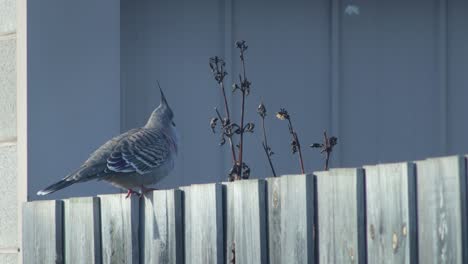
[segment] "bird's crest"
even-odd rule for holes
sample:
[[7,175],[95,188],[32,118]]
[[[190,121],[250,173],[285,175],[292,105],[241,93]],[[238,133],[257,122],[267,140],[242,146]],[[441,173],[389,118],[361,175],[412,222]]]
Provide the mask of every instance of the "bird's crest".
[[169,105],[162,89],[159,83],[159,81],[157,81],[158,86],[160,91],[161,97],[160,103],[158,107],[154,110],[146,125],[146,127],[152,127],[160,125],[165,126],[166,126],[172,122],[173,117],[173,113]]

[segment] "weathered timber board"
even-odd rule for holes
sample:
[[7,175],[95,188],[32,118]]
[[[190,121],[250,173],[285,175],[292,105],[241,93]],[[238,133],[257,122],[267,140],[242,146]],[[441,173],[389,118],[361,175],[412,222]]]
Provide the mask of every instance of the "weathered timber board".
[[68,264],[82,264],[101,263],[102,257],[101,259],[100,210],[100,201],[98,197],[84,197],[82,198],[72,198],[64,200],[64,236],[65,262]]
[[142,263],[148,264],[165,263],[182,264],[184,251],[183,246],[182,191],[178,190],[159,190],[146,194],[142,199],[142,207],[140,220],[142,229],[140,234],[142,243],[141,248],[141,255]]
[[63,235],[62,231],[63,223],[63,201],[36,201],[23,204],[23,234],[22,243],[23,263],[47,264],[54,263],[58,264],[64,263],[63,252]]
[[225,234],[226,232],[225,255],[226,263],[231,263],[235,255],[235,263],[250,263],[267,264],[267,235],[266,212],[266,184],[264,180],[243,180],[232,182],[224,183],[225,219]]
[[183,191],[184,225],[185,264],[218,264],[223,263],[224,259],[223,248],[223,216],[222,193],[222,186],[219,184],[201,184],[197,185],[192,185],[188,187],[180,187]]
[[319,263],[365,263],[366,254],[365,235],[365,208],[364,177],[362,169],[333,169],[329,171],[316,172],[317,179],[318,245]]
[[[418,244],[418,250],[420,263],[430,264],[433,263],[450,263],[457,264],[468,263],[468,259],[463,260],[463,256],[468,249],[466,238],[466,207],[467,203],[466,196],[466,168],[464,159],[459,156],[450,156],[452,157],[433,158],[416,162],[417,167],[417,180]],[[465,226],[461,225],[465,222]]]
[[267,202],[268,212],[269,263],[273,264],[292,263],[301,264],[309,264],[314,263],[315,257],[314,250],[315,252],[314,230],[315,226],[314,219],[314,175],[291,175],[272,178],[267,178],[267,188],[268,198]]
[[111,195],[101,195],[101,225],[102,247],[102,253],[103,263],[108,264],[139,264],[139,238],[138,234],[139,226],[139,198],[135,196],[126,199],[124,194],[113,194]]
[[395,263],[408,264],[418,263],[417,258],[416,194],[415,177],[415,166],[411,163],[395,163],[393,164],[384,164],[372,166],[365,166],[366,201],[367,253],[368,263],[382,263],[391,264]]

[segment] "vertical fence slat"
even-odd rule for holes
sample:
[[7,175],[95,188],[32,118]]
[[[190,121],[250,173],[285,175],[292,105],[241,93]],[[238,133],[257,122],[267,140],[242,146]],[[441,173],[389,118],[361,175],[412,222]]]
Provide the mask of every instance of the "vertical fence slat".
[[417,243],[416,208],[416,192],[414,164],[406,163],[396,163],[394,164],[385,164],[373,166],[365,166],[367,230],[367,257],[368,263],[404,263],[408,264],[417,263]]
[[223,217],[222,194],[222,186],[219,184],[202,184],[186,187],[182,187],[183,193],[184,221],[185,263],[190,264],[212,264],[223,263]]
[[465,163],[462,157],[456,156],[450,157],[434,158],[416,162],[417,166],[417,184],[418,188],[417,192],[418,214],[418,243],[420,263],[451,263],[456,264],[467,263],[468,260],[463,260],[463,250],[467,251],[466,238],[466,232],[461,232],[465,227],[462,226],[462,222],[466,222],[466,208],[467,204],[466,197],[466,172]]
[[80,263],[84,264],[91,263],[101,263],[101,247],[100,224],[100,202],[98,197],[84,197],[82,198],[72,198],[64,200],[64,238],[65,258],[66,264],[71,264]]
[[460,182],[461,202],[462,202],[461,207],[461,213],[462,217],[461,221],[462,229],[462,233],[463,263],[468,263],[468,168],[468,154],[464,158],[463,162]]
[[179,190],[159,190],[147,194],[142,198],[141,225],[142,229],[140,234],[142,239],[141,254],[142,263],[164,263],[183,264],[183,238],[182,215],[182,192]]
[[316,172],[317,178],[317,196],[319,259],[319,263],[365,263],[365,212],[364,189],[364,177],[362,169],[333,169],[329,171]]
[[101,200],[101,224],[102,246],[102,253],[103,263],[116,264],[139,264],[139,239],[138,235],[139,223],[139,198],[134,196],[126,200],[125,195],[119,194],[114,194],[112,195],[103,195],[99,196]]
[[63,221],[63,201],[38,201],[34,202],[25,203],[23,207],[23,236],[22,240],[23,258],[23,263],[64,263],[63,252],[63,235],[62,231]]
[[257,264],[267,263],[267,240],[266,233],[267,229],[266,220],[266,184],[264,180],[244,180],[234,182],[224,183],[225,191],[225,224],[226,236],[225,255],[226,263],[230,263],[234,256],[237,263],[259,263]]
[[273,264],[292,263],[303,264],[310,263],[314,263],[314,249],[315,245],[314,238],[314,180],[313,175],[292,175],[267,179],[268,205],[268,218],[269,258],[269,263]]

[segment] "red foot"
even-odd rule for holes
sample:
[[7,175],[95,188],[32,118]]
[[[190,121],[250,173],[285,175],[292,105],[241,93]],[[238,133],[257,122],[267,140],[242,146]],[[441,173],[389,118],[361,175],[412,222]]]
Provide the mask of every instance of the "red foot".
[[142,195],[137,192],[130,189],[129,188],[125,197],[126,200],[128,198],[135,194],[141,197],[141,196]]

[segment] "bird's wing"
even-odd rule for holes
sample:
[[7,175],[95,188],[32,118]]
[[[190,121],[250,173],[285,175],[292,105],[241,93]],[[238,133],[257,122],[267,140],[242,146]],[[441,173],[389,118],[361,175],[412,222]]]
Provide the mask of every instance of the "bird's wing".
[[160,166],[169,159],[170,150],[169,146],[170,142],[169,138],[159,130],[151,129],[140,129],[119,141],[117,145],[107,159],[107,168],[112,171],[117,172],[137,172],[140,174],[144,174],[151,171]]
[[111,154],[118,146],[121,141],[127,138],[131,135],[138,132],[139,131],[143,129],[141,128],[134,128],[136,129],[132,129],[109,140],[93,152],[85,162],[84,165],[88,166],[104,164],[105,166],[108,158]]

